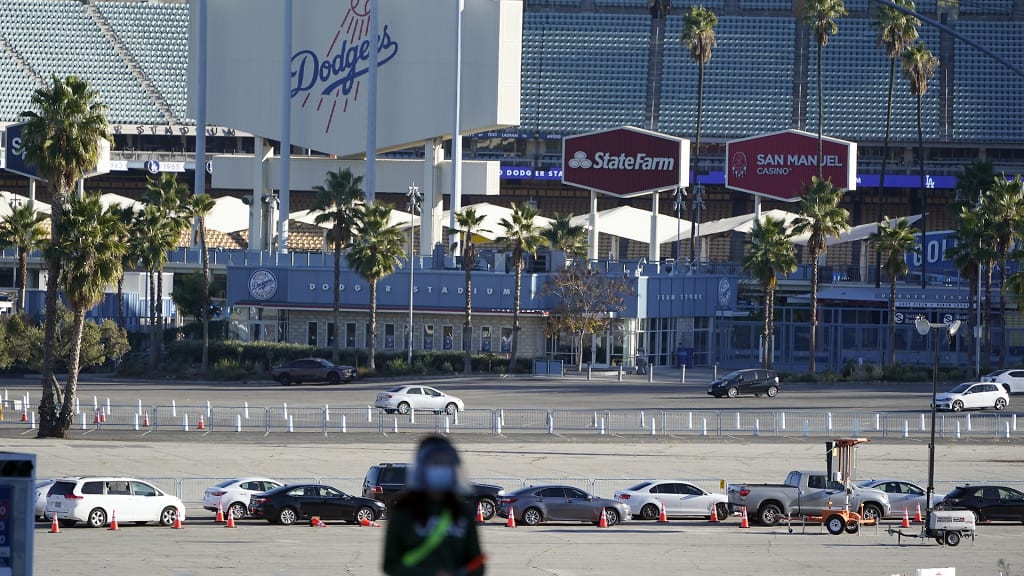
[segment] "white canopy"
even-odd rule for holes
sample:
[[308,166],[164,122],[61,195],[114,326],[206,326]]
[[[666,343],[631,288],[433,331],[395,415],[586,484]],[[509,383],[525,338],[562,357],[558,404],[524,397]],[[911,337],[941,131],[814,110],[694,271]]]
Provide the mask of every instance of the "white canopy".
[[[621,206],[598,212],[598,226],[600,234],[607,234],[649,244],[651,239],[651,211],[628,206]],[[658,244],[677,240],[677,230],[681,231],[680,238],[689,238],[691,225],[690,221],[663,214],[658,214]],[[589,214],[582,214],[571,218],[572,225],[580,225],[589,228]]]
[[[291,220],[317,226],[330,230],[331,226],[317,224],[315,220],[317,216],[323,213],[323,211],[302,210],[300,211],[292,212],[289,217]],[[392,209],[389,221],[389,226],[394,226],[401,230],[408,230],[410,222],[410,213],[399,210]],[[413,227],[420,224],[420,216],[412,216]]]
[[[483,216],[484,220],[476,235],[487,240],[493,241],[505,235],[505,230],[499,223],[504,220],[512,221],[512,209],[484,202],[462,207],[464,209],[473,208],[479,216]],[[538,228],[544,228],[549,227],[553,220],[542,216],[538,216],[533,220]],[[442,224],[446,229],[450,221],[450,210],[445,210],[442,216]]]
[[100,203],[105,208],[109,208],[115,206],[120,206],[130,208],[137,211],[142,209],[142,203],[124,196],[112,193],[105,193],[100,196]]
[[232,232],[249,229],[249,207],[239,198],[231,196],[223,196],[215,200],[215,206],[205,218],[205,224],[207,228],[224,232]]
[[[871,222],[853,227],[846,232],[842,233],[838,238],[828,238],[825,243],[828,246],[849,242],[865,240],[872,234],[877,231],[879,223],[875,222]],[[793,238],[793,243],[801,245],[806,245],[809,239],[810,234],[804,234]],[[921,219],[921,215],[903,217],[911,224],[916,222]]]
[[[0,191],[0,217],[5,217],[9,215],[13,206],[17,206],[26,205],[29,201],[28,197],[17,194],[7,191]],[[51,212],[49,204],[36,200],[34,204],[36,211],[48,214]]]
[[[748,234],[752,231],[756,217],[755,213],[746,214],[700,224],[699,229],[699,236],[704,237],[722,233],[735,231]],[[799,217],[798,214],[782,210],[774,209],[767,211],[761,213],[762,218],[770,216],[775,219],[781,219],[791,226],[794,220]]]

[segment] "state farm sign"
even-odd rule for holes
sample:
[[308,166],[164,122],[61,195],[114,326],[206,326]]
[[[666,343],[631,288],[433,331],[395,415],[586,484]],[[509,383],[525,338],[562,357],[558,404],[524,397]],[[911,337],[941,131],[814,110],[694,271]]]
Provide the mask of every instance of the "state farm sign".
[[[725,175],[726,187],[732,189],[786,201],[797,201],[802,195],[804,185],[810,183],[812,177],[818,175],[818,144],[817,135],[797,130],[786,131],[728,142],[726,146],[727,165]],[[825,137],[823,141],[822,175],[826,179],[830,179],[834,186],[852,190],[856,188],[856,143]]]
[[563,182],[621,197],[637,196],[656,191],[689,186],[689,141],[679,138],[631,127],[623,127],[615,129],[563,138]]

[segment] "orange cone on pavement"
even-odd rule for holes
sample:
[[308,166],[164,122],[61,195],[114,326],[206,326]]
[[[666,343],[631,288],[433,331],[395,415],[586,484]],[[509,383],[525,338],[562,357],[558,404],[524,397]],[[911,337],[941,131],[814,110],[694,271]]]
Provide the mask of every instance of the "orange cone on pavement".
[[506,525],[507,528],[515,528],[516,524],[513,507],[509,507],[508,517]]
[[204,418],[202,414],[200,414],[199,417],[197,427],[198,430],[203,430],[205,429],[205,425]]
[[108,530],[113,531],[119,530],[119,528],[116,517],[116,511],[112,511],[111,517],[111,521]]
[[237,528],[233,515],[229,513],[229,514],[226,515],[226,522],[225,527],[230,528]]
[[55,514],[52,523],[48,533],[61,533],[59,522]]
[[712,502],[711,507],[709,519],[709,522],[714,523],[718,523],[720,520],[717,514],[717,504],[713,503]]
[[172,525],[172,529],[183,529],[183,526],[180,515],[181,514],[175,513],[175,516],[174,521]]
[[598,525],[599,528],[608,528],[608,524],[607,515],[605,509],[602,509]]
[[379,523],[372,521],[366,518],[362,518],[360,522],[360,525],[364,527],[382,527]]
[[311,527],[317,527],[326,528],[327,524],[321,520],[320,516],[312,516],[310,523]]
[[904,507],[904,513],[901,524],[901,528],[908,528],[911,526],[908,514],[908,511],[906,507]]
[[917,502],[915,515],[913,521],[916,523],[920,523],[923,521],[920,503],[918,503]]
[[746,507],[744,506],[741,513],[741,519],[739,527],[742,528],[749,528],[749,522]]
[[225,523],[225,518],[222,505],[219,501],[215,518],[215,523]]
[[99,414],[99,422],[102,423],[106,423],[106,413],[104,409],[100,409]]
[[23,408],[20,420],[23,422],[27,422],[28,420],[27,405],[26,407],[23,403]]
[[147,409],[144,413],[144,417],[142,425],[145,427],[149,427],[150,426],[150,422],[148,413]]
[[666,523],[668,522],[666,510],[665,505],[663,501],[659,500],[659,514],[658,523]]
[[476,511],[476,515],[475,520],[477,524],[483,524],[485,521],[482,507],[482,503],[478,502]]

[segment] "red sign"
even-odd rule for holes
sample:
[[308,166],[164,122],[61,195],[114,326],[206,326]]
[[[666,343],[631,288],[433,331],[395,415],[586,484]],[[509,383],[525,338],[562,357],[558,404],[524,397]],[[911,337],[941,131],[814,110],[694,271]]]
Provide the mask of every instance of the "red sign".
[[689,186],[689,141],[679,138],[631,127],[622,127],[615,129],[563,138],[563,182],[617,196],[626,197],[638,196],[660,190]]
[[[818,135],[796,130],[786,131],[728,142],[726,146],[726,163],[725,180],[727,188],[790,202],[799,200],[802,195],[804,185],[810,183],[812,177],[818,175]],[[830,179],[834,186],[851,190],[856,188],[856,143],[825,137],[822,144],[823,153],[822,170],[824,179]]]

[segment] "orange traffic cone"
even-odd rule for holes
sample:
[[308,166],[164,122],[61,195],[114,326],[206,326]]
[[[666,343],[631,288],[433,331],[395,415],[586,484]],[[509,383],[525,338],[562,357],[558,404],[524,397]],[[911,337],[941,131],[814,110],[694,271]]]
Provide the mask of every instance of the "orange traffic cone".
[[23,405],[23,408],[20,420],[23,422],[27,422],[28,418],[27,407]]
[[221,503],[218,501],[218,506],[215,518],[215,523],[225,523],[225,518]]
[[382,527],[379,523],[372,521],[366,518],[362,518],[360,524],[361,526],[366,527]]
[[717,514],[717,504],[713,503],[712,502],[711,507],[709,519],[709,522],[714,523],[721,522]]
[[145,427],[149,427],[150,426],[150,422],[148,413],[147,409],[144,413],[144,417],[142,425]]
[[750,527],[748,518],[747,513],[746,507],[744,506],[741,513],[741,518],[739,528],[748,528]]
[[509,507],[508,517],[506,525],[507,528],[515,528],[516,524],[513,507]]
[[917,502],[915,515],[913,521],[916,523],[920,523],[923,521],[920,503],[918,503]]
[[109,526],[108,530],[113,531],[119,530],[119,527],[116,518],[116,511],[112,511],[111,518],[110,526]]
[[233,515],[229,513],[229,514],[226,515],[226,520],[225,527],[230,528],[237,528]]
[[668,522],[666,510],[665,505],[663,501],[659,500],[659,509],[660,507],[658,522],[661,523],[666,523]]
[[96,425],[100,424],[100,411],[95,411],[94,414],[93,424]]
[[598,525],[599,528],[608,528],[607,515],[605,509],[602,509]]
[[202,414],[200,414],[199,417],[197,427],[198,430],[203,430],[205,429],[205,425],[204,418]]
[[52,522],[51,527],[47,533],[61,533],[59,522],[55,515]]
[[478,502],[475,520],[477,524],[483,524],[485,521],[481,502]]
[[901,524],[901,528],[908,528],[911,526],[908,514],[908,511],[906,507],[904,507],[904,513]]
[[101,423],[105,423],[106,421],[106,413],[104,409],[99,410],[99,422]]
[[172,529],[183,529],[183,525],[181,519],[180,514],[176,513],[175,516],[174,521],[172,525]]
[[319,516],[314,516],[311,518],[310,525],[312,527],[317,527],[326,528],[327,524],[321,520]]

